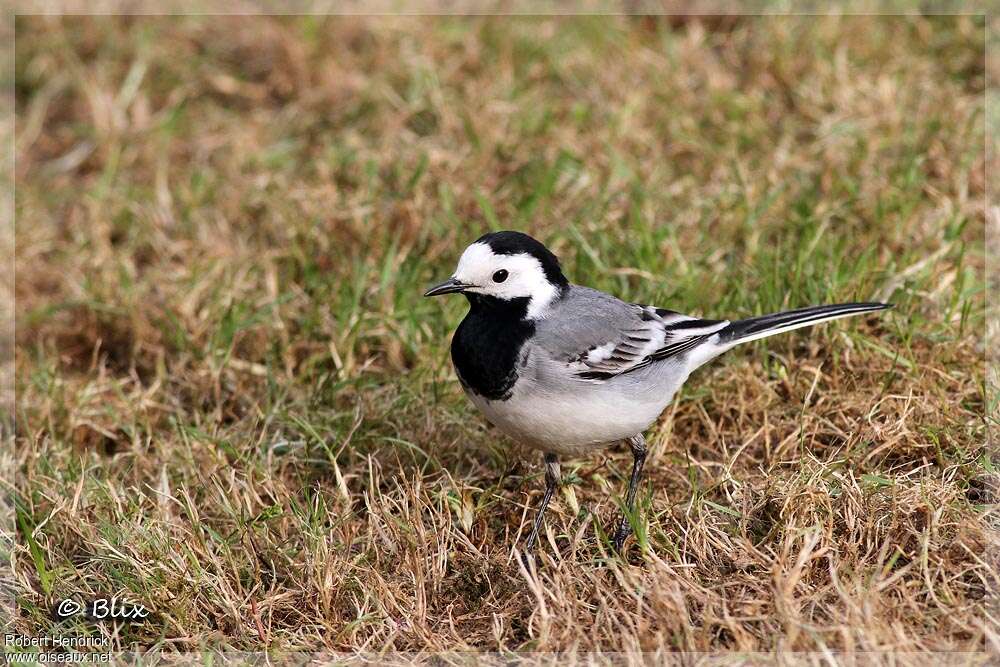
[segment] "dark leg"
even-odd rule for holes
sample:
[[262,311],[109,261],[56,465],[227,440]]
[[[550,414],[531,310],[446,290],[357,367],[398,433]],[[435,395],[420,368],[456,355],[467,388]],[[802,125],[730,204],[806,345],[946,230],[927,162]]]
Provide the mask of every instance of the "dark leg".
[[[634,508],[634,502],[638,484],[647,452],[643,435],[639,434],[626,440],[632,449],[634,460],[626,498],[626,507],[630,513]],[[627,515],[623,513],[618,527],[613,537],[612,543],[616,551],[620,553],[625,540],[631,532],[631,527]]]
[[554,454],[547,453],[544,455],[546,488],[534,522],[533,528],[526,542],[525,549],[528,553],[532,550],[542,523],[543,516],[554,492],[560,481],[560,473],[558,461]]

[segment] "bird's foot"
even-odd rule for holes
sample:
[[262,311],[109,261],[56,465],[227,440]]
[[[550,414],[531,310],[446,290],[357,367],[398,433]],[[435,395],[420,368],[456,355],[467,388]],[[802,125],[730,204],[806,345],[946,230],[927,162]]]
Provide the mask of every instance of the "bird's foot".
[[538,573],[544,571],[551,562],[548,556],[544,557],[539,551],[533,550],[517,551],[517,558],[520,564],[529,576],[533,577]]
[[611,543],[614,550],[619,555],[623,554],[623,549],[625,541],[631,533],[630,527],[626,524],[624,525],[619,525],[612,538]]

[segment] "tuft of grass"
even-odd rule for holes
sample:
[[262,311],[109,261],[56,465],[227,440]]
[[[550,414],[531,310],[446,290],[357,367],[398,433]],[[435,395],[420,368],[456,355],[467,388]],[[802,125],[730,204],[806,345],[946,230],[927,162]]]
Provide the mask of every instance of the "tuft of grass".
[[[118,649],[336,651],[369,655],[408,650],[599,651],[638,655],[644,651],[982,651],[995,644],[995,465],[985,446],[984,21],[976,17],[519,18],[191,17],[19,17],[16,25],[17,184],[16,496],[19,533],[10,557],[21,633],[52,632],[51,605],[66,597],[118,593],[154,609],[152,621],[117,628],[93,626]],[[636,527],[640,544],[621,560],[605,542],[631,461],[622,448],[563,465],[569,482],[550,508],[535,571],[521,568],[512,553],[541,494],[538,461],[488,428],[461,393],[448,360],[447,341],[466,308],[460,300],[422,300],[422,287],[449,273],[466,243],[495,227],[527,230],[551,246],[573,280],[643,302],[711,317],[745,316],[816,303],[879,297],[897,304],[888,315],[818,327],[746,346],[696,374],[653,429]]]

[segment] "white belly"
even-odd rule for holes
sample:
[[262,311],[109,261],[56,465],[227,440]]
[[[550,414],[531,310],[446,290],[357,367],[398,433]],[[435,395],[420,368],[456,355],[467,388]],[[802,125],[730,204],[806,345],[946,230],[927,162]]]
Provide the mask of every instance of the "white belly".
[[511,396],[506,400],[489,400],[467,391],[470,398],[492,424],[511,437],[531,447],[563,455],[582,455],[605,444],[621,440],[643,432],[655,422],[688,375],[681,369],[659,365],[636,373],[618,377],[603,383],[573,382],[554,385],[526,379],[517,383]]

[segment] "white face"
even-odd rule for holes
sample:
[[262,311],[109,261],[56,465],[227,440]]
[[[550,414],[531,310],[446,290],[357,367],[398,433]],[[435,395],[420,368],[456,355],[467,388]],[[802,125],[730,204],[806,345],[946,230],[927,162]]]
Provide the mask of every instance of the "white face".
[[558,293],[558,288],[548,280],[539,260],[529,254],[495,254],[486,243],[473,243],[465,251],[461,257],[453,277],[469,286],[465,291],[494,297],[504,300],[526,297],[530,299],[527,316],[531,318],[543,316],[545,309]]

